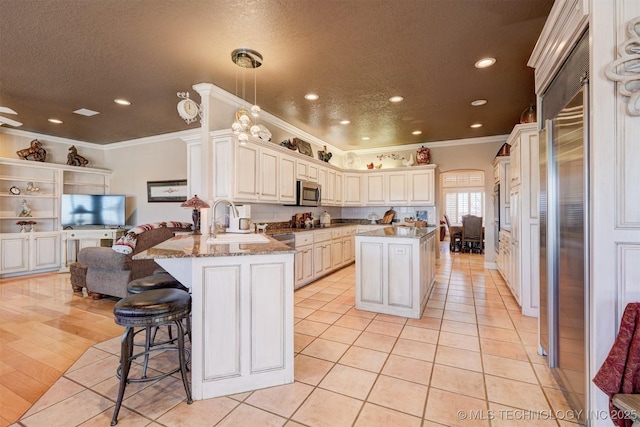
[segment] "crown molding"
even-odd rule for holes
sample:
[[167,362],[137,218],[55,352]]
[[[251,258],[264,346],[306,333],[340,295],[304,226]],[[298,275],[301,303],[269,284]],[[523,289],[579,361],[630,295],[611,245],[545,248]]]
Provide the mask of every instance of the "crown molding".
[[509,135],[498,135],[494,136],[441,141],[425,143],[419,143],[407,145],[382,147],[378,148],[369,148],[349,151],[358,154],[374,154],[403,151],[413,151],[422,147],[431,148],[445,148],[457,146],[463,146],[479,144],[500,143],[505,143]]
[[92,149],[101,148],[101,146],[93,143],[65,138],[43,134],[34,132],[10,128],[0,127],[0,133],[10,135],[34,139],[39,139],[66,145],[73,145],[77,147],[90,148]]
[[185,140],[185,138],[190,138],[194,136],[199,137],[199,128],[174,132],[146,137],[131,140],[109,144],[104,146],[102,146],[103,150],[121,149],[123,148],[148,144],[162,142],[170,140]]

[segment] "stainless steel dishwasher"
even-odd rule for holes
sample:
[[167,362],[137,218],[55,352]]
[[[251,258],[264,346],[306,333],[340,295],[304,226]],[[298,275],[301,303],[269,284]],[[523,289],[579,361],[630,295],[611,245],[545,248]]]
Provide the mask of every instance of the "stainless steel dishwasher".
[[289,232],[287,233],[280,233],[272,234],[271,237],[281,242],[286,244],[292,248],[295,248],[295,240],[294,233]]

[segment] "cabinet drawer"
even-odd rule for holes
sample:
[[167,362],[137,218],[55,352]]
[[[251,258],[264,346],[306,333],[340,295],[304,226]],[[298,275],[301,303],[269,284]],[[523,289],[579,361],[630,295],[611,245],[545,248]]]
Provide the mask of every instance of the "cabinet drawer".
[[111,231],[101,231],[89,232],[83,231],[79,233],[71,231],[66,233],[69,239],[113,239],[114,233]]
[[331,240],[332,236],[332,231],[323,231],[319,232],[315,232],[314,235],[314,243],[323,242]]
[[331,234],[331,238],[334,239],[340,238],[344,235],[344,231],[343,229],[339,229],[337,230],[332,230]]
[[312,244],[314,240],[313,235],[313,233],[295,233],[294,238],[295,236],[295,247],[296,249],[302,246],[304,246]]
[[343,236],[351,236],[355,234],[356,228],[354,227],[345,227],[343,230]]

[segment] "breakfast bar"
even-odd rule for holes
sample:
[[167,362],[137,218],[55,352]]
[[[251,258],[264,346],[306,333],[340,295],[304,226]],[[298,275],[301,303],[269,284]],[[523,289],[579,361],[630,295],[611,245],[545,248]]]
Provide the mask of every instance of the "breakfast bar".
[[193,399],[200,400],[290,383],[294,381],[293,354],[293,266],[295,249],[262,234],[221,234],[212,242],[205,236],[189,234],[177,236],[136,255],[134,259],[152,259],[189,289],[192,295],[192,339],[191,384]]
[[436,227],[400,227],[390,227],[356,234],[356,300],[355,304],[357,309],[419,319],[423,312],[435,278],[437,244]]

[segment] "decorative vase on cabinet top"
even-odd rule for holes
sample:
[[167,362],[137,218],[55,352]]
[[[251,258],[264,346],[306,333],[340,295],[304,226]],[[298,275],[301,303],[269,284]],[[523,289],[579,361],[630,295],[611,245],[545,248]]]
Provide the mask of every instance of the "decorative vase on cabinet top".
[[537,121],[536,106],[532,103],[528,108],[523,111],[520,118],[520,122],[521,124],[532,123]]
[[422,147],[418,149],[416,155],[416,159],[418,164],[429,164],[431,160],[430,155],[430,149],[423,146]]

